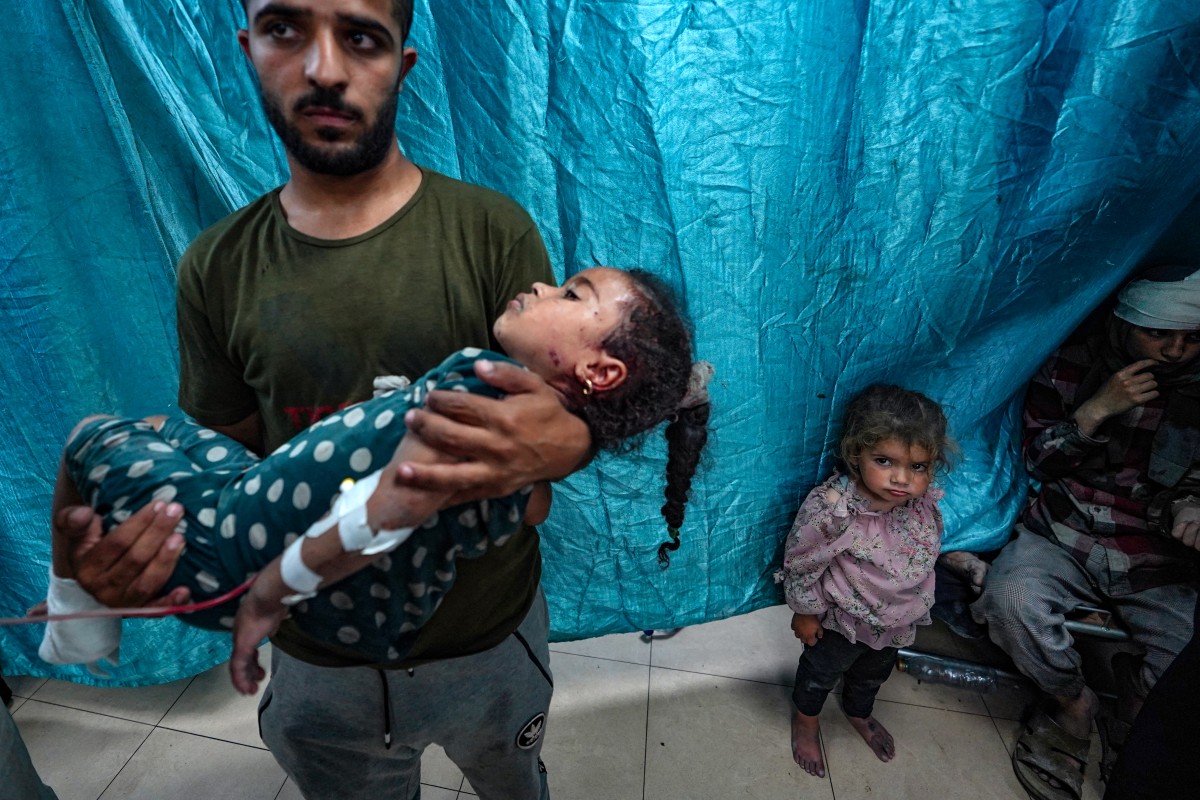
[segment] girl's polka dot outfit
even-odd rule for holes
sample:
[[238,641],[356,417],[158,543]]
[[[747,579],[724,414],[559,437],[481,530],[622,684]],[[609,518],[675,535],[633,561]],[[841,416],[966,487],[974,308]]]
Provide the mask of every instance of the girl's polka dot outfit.
[[[81,494],[103,518],[106,531],[154,500],[179,502],[186,511],[178,527],[188,544],[165,590],[188,585],[196,602],[228,592],[265,566],[328,511],[345,478],[359,480],[385,467],[405,433],[404,412],[421,405],[429,391],[435,388],[497,396],[501,393],[475,376],[474,365],[478,359],[511,361],[496,353],[470,348],[460,351],[408,387],[347,407],[311,426],[261,460],[237,442],[184,418],[170,418],[158,432],[142,420],[103,418],[88,423],[66,446],[66,465]],[[365,569],[325,589],[292,610],[303,631],[379,662],[400,660],[455,579],[455,559],[481,556],[492,545],[502,545],[522,525],[529,489],[510,496],[446,509],[425,521],[406,542]],[[184,621],[205,628],[230,629],[239,600],[235,599],[212,609],[181,616]]]

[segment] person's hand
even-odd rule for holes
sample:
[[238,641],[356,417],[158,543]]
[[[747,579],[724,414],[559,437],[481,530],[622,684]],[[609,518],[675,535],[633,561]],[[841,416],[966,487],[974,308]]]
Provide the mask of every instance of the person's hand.
[[1200,551],[1200,505],[1193,503],[1188,503],[1175,510],[1171,532],[1171,536],[1186,546]]
[[1158,397],[1157,384],[1154,374],[1146,370],[1157,362],[1152,359],[1143,359],[1132,364],[1113,374],[1105,383],[1094,397],[1102,409],[1110,416],[1116,416]]
[[938,562],[967,584],[976,595],[982,592],[990,565],[975,554],[967,551],[948,551],[939,555]]
[[458,459],[457,463],[440,464],[401,463],[396,472],[399,482],[417,488],[450,493],[456,503],[507,495],[535,482],[560,479],[582,465],[590,452],[590,436],[582,420],[565,409],[557,393],[538,376],[513,364],[477,361],[476,375],[508,395],[501,400],[463,392],[441,391],[430,392],[424,409],[415,409],[406,414],[407,429],[431,447]]
[[57,567],[65,561],[67,577],[72,577],[89,593],[104,605],[115,608],[176,605],[188,602],[191,592],[185,587],[178,587],[162,597],[158,596],[174,568],[182,551],[184,538],[174,531],[184,511],[179,504],[155,502],[145,506],[103,536],[100,517],[89,507],[74,506],[61,509],[53,518],[56,546],[61,543],[61,551],[55,553],[56,573],[61,574]]
[[823,631],[818,615],[793,614],[791,626],[795,636],[807,646],[814,646],[823,635]]
[[233,630],[233,649],[229,664],[232,682],[236,690],[243,695],[254,695],[257,691],[259,682],[267,676],[259,661],[259,646],[263,640],[273,634],[288,613],[288,607],[263,591],[256,591],[259,585],[257,580],[244,597],[235,618]]
[[1075,415],[1079,428],[1089,436],[1106,420],[1118,415],[1158,397],[1157,382],[1153,373],[1147,370],[1157,362],[1151,359],[1142,359],[1114,373],[1094,395],[1081,405]]

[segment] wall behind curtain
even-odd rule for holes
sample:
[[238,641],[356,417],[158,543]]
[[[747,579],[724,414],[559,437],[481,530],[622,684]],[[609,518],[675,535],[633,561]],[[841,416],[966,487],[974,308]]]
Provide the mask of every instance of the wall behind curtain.
[[[411,41],[421,57],[402,94],[397,128],[405,153],[423,165],[503,191],[524,205],[540,225],[560,278],[597,263],[650,268],[677,286],[695,322],[699,354],[715,364],[713,436],[688,509],[682,545],[665,572],[656,565],[664,447],[656,436],[636,456],[604,457],[558,487],[554,514],[543,530],[544,577],[556,639],[687,625],[779,602],[771,577],[791,518],[803,494],[835,466],[829,452],[846,399],[872,381],[900,382],[943,401],[964,452],[944,502],[949,546],[987,549],[1003,543],[1026,488],[1013,440],[1023,385],[1049,351],[1141,262],[1200,255],[1200,10],[1192,0],[1030,0],[607,2],[421,0]],[[158,413],[175,408],[174,263],[197,231],[286,179],[286,162],[260,111],[254,80],[233,38],[243,14],[236,0],[62,0],[14,4],[0,58],[0,98],[9,112],[0,119],[0,382],[5,400],[0,431],[0,615],[19,614],[46,591],[48,501],[61,442],[76,420],[89,412]],[[126,685],[166,681],[202,670],[227,656],[228,641],[169,621],[127,623],[121,664],[108,679],[37,662],[38,627],[0,628],[3,670]]]

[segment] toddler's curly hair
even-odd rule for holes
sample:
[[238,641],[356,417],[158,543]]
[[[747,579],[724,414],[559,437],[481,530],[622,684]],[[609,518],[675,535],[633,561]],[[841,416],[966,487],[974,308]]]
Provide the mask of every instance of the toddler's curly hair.
[[840,446],[840,457],[851,476],[857,480],[861,475],[856,462],[864,451],[884,440],[896,439],[910,446],[919,446],[930,454],[932,472],[935,476],[949,469],[952,455],[958,447],[948,433],[947,419],[940,405],[923,394],[894,385],[874,384],[865,389],[852,400],[847,410]]

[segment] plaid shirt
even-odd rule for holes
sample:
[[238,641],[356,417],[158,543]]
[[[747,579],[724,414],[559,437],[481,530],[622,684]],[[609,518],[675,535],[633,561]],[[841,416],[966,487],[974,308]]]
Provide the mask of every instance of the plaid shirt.
[[1119,416],[1108,419],[1092,437],[1082,433],[1072,418],[1074,411],[1097,391],[1094,375],[1088,380],[1096,364],[1095,350],[1084,343],[1065,345],[1052,355],[1030,383],[1025,404],[1024,454],[1027,471],[1042,484],[1020,519],[1029,530],[1052,539],[1069,552],[1109,595],[1123,595],[1162,585],[1194,581],[1197,577],[1197,553],[1170,538],[1168,505],[1175,499],[1200,492],[1200,464],[1194,464],[1177,487],[1167,488],[1149,478],[1147,473],[1153,441],[1166,408],[1166,393]]

